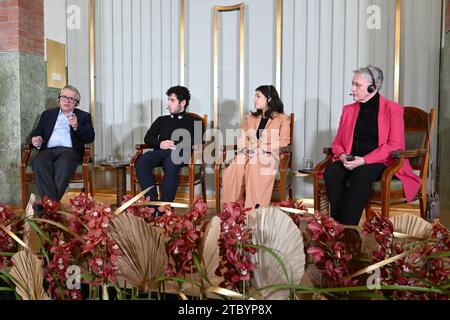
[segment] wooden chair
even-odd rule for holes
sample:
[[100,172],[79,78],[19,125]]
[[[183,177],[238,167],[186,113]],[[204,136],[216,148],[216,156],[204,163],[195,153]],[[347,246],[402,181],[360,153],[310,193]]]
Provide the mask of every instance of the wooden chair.
[[[279,195],[279,200],[281,201],[286,199],[286,191],[289,185],[290,179],[292,175],[292,157],[294,113],[290,113],[290,144],[287,146],[280,149],[279,158],[280,156],[279,169],[276,175],[273,189],[273,193],[277,192]],[[223,169],[223,164],[227,158],[227,153],[232,151],[234,157],[237,149],[237,145],[230,146],[224,146],[218,160],[216,161],[214,169],[215,183],[216,211],[219,212],[221,207],[221,191],[222,185],[221,172]]]
[[[192,150],[191,157],[189,164],[181,168],[179,175],[179,182],[178,187],[189,187],[189,204],[192,205],[195,199],[195,186],[201,184],[203,200],[207,203],[205,173],[205,164],[203,160],[203,152],[204,144],[200,145],[194,145]],[[133,196],[137,194],[136,189],[138,182],[135,169],[136,162],[145,151],[143,150],[152,149],[148,144],[138,144],[135,146],[136,152],[130,162],[130,171],[131,193]],[[158,186],[160,186],[164,176],[162,167],[156,167],[153,172]],[[203,131],[207,128],[207,117],[206,113],[202,118],[200,115],[193,113],[185,113],[198,121],[202,121]]]
[[[94,193],[92,179],[93,175],[93,163],[91,155],[91,147],[90,143],[85,145],[85,150],[81,164],[77,166],[77,168],[70,180],[70,183],[83,183],[82,191],[88,193],[89,193],[93,196]],[[35,183],[35,175],[31,167],[31,162],[30,160],[35,153],[37,153],[37,149],[34,148],[32,144],[28,144],[24,146],[21,161],[21,176],[22,208],[25,209],[28,201],[28,183]]]
[[[427,112],[417,107],[407,106],[404,109],[405,139],[405,151],[396,151],[391,154],[392,159],[394,160],[392,164],[384,170],[381,180],[373,183],[366,210],[366,215],[373,205],[381,206],[381,212],[383,216],[389,217],[389,212],[391,205],[401,204],[406,202],[401,181],[397,179],[393,178],[395,174],[402,166],[404,159],[409,159],[411,165],[421,179],[421,186],[416,197],[419,201],[420,205],[420,212],[422,217],[426,219],[427,190],[427,186],[429,155],[429,145],[430,131],[434,123],[435,110],[433,109]],[[331,148],[324,148],[325,159],[314,167],[314,209],[323,212],[329,213],[329,205],[326,193],[323,177],[323,173],[327,165],[332,162],[332,153]]]

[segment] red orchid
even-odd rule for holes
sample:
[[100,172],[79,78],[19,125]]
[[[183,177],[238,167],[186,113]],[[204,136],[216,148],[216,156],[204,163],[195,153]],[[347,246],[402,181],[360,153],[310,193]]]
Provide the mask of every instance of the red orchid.
[[311,239],[314,241],[318,240],[324,233],[323,226],[320,224],[315,220],[314,220],[309,223],[308,224],[308,228],[312,233]]
[[[437,257],[430,258],[430,256],[450,249],[448,245],[449,233],[443,226],[437,224],[433,226],[431,239],[424,243],[414,247],[414,251],[404,258],[395,261],[385,266],[380,269],[381,279],[381,284],[390,285],[398,285],[422,287],[440,286],[448,282],[450,274],[450,262],[445,258]],[[369,218],[364,224],[364,233],[368,234],[375,233],[375,239],[379,245],[378,249],[372,252],[371,261],[376,262],[386,259],[392,255],[402,253],[406,251],[403,247],[402,243],[396,243],[394,240],[392,223],[388,219],[379,216],[373,212],[369,212]],[[441,294],[431,293],[419,293],[415,291],[402,291],[385,292],[385,294],[396,299],[449,299],[449,297]]]
[[219,241],[219,253],[221,257],[216,273],[219,276],[223,276],[224,280],[221,284],[223,286],[228,286],[232,288],[237,288],[240,282],[250,280],[251,274],[256,267],[256,264],[252,262],[252,256],[257,250],[248,246],[251,242],[251,234],[246,225],[247,211],[244,207],[242,201],[230,203],[224,204],[224,210],[217,215],[222,220],[221,225],[221,233]]
[[317,267],[319,271],[323,274],[322,281],[324,286],[329,287],[356,285],[358,282],[357,278],[353,280],[348,279],[349,273],[348,263],[351,261],[352,255],[346,250],[346,246],[341,240],[344,236],[344,230],[343,225],[339,224],[332,218],[326,215],[316,211],[313,218],[308,223],[307,231],[308,229],[310,232],[311,244],[307,251],[313,262]]
[[318,263],[325,257],[325,253],[323,249],[319,247],[310,247],[307,249],[307,253],[312,257],[314,263]]
[[198,197],[188,213],[183,216],[179,216],[168,206],[160,207],[158,210],[165,213],[154,220],[154,224],[164,229],[164,233],[169,239],[166,245],[166,251],[170,259],[166,268],[166,275],[180,277],[184,277],[186,273],[197,272],[193,259],[194,255],[198,256],[198,251],[200,236],[200,231],[202,228],[202,219],[207,213],[207,205]]
[[[0,229],[0,252],[16,252],[18,248],[16,243],[7,233]],[[5,226],[12,222],[16,217],[16,215],[12,209],[4,205],[0,205],[0,224]],[[10,257],[0,256],[0,270],[5,266],[12,266],[12,262]],[[22,225],[18,226],[17,224],[13,224],[8,226],[8,227],[13,233],[17,234],[21,231]]]

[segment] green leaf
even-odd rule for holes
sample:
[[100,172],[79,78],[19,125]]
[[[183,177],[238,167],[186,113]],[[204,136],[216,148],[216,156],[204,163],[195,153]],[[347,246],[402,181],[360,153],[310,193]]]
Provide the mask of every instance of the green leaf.
[[245,244],[244,247],[248,247],[257,249],[261,249],[267,252],[273,256],[279,264],[281,267],[284,274],[286,278],[287,283],[289,283],[290,282],[289,277],[289,275],[286,267],[282,260],[272,249],[261,245],[249,244]]
[[15,287],[13,280],[14,279],[10,274],[0,270],[0,279],[1,279],[8,284],[11,288]]
[[[51,245],[51,246],[55,246],[55,245],[52,240],[47,236],[35,222],[27,219],[26,222],[27,223],[32,227],[33,227],[38,234],[43,238],[48,241]],[[41,248],[42,246],[42,240],[41,242]]]
[[200,284],[199,284],[192,279],[183,278],[172,276],[160,276],[150,280],[153,281],[159,282],[161,281],[170,280],[178,282],[182,284],[186,283],[184,282],[190,283],[196,286],[200,287]]
[[362,292],[359,292],[355,293],[351,293],[350,292],[349,297],[362,298],[364,297],[367,298],[381,300],[389,300],[387,297],[380,293]]
[[0,252],[0,256],[11,257],[12,257],[18,252]]
[[450,251],[443,251],[445,252],[441,252],[433,254],[426,256],[426,260],[437,258],[448,257],[450,257]]
[[208,284],[212,285],[212,284],[209,279],[206,273],[202,267],[198,259],[197,255],[198,254],[194,252],[193,255],[193,261],[197,269],[198,273],[202,279],[209,283]]

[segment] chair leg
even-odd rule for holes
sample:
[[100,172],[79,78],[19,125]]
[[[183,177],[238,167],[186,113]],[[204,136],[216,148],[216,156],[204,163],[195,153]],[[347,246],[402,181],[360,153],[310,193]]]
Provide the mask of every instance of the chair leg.
[[195,186],[194,184],[190,182],[189,185],[189,205],[192,206],[194,202],[195,194]]
[[92,175],[91,178],[89,180],[89,192],[92,197],[94,197],[94,193],[93,184]]
[[427,219],[426,215],[427,205],[426,193],[425,196],[420,195],[419,199],[420,211],[421,217],[426,220]]
[[221,209],[220,204],[221,197],[220,192],[220,185],[219,178],[217,175],[215,178],[215,196],[216,208],[216,212],[219,213]]
[[201,185],[202,189],[202,193],[203,201],[207,204],[206,186],[205,178],[203,178]]
[[365,208],[365,217],[367,221],[369,218],[369,212],[371,209],[371,208],[370,204],[367,204]]
[[27,201],[27,182],[25,181],[26,182],[22,182],[22,209],[26,209]]
[[319,193],[317,189],[317,187],[315,187],[314,194],[314,211],[320,211],[320,197]]
[[390,212],[390,193],[389,193],[382,196],[381,211],[383,217],[389,218]]

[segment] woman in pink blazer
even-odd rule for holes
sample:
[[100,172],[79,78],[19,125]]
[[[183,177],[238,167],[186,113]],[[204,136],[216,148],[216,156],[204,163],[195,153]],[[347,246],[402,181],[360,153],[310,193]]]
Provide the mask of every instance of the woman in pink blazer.
[[283,104],[274,85],[264,85],[256,88],[254,101],[256,110],[247,116],[244,123],[242,134],[239,141],[237,154],[230,165],[223,170],[222,179],[223,194],[221,203],[233,202],[243,198],[245,188],[245,208],[253,208],[260,206],[265,207],[270,205],[274,182],[279,162],[279,149],[288,145],[290,141],[290,117],[283,113]]
[[[324,173],[327,193],[331,206],[331,216],[342,224],[351,225],[358,225],[363,211],[367,203],[373,181],[379,180],[385,168],[390,162],[391,151],[404,150],[404,130],[403,107],[392,101],[388,100],[379,94],[383,81],[383,72],[378,68],[370,65],[355,70],[352,82],[352,94],[354,103],[344,106],[340,120],[338,131],[332,145],[334,161],[326,169]],[[395,176],[402,181],[405,196],[408,201],[412,200],[420,187],[420,178],[414,174],[409,162],[405,160],[402,167]]]

